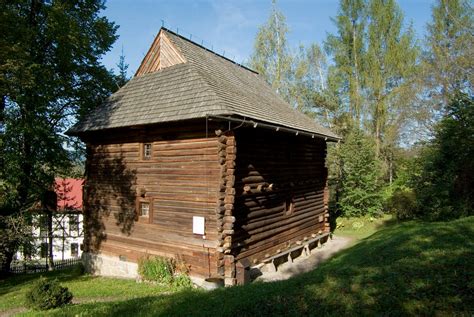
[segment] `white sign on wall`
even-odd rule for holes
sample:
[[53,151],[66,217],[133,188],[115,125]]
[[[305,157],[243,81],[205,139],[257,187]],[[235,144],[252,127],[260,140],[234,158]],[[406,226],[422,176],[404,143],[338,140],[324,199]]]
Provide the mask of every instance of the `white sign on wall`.
[[205,233],[205,218],[200,216],[193,216],[193,233],[196,234],[204,235]]

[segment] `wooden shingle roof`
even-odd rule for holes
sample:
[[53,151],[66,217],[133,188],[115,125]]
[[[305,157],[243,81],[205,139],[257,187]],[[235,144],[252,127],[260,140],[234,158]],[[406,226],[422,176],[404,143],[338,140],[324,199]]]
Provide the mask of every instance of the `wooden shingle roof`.
[[294,109],[287,103],[256,73],[208,50],[162,27],[158,36],[165,36],[167,41],[180,56],[180,62],[172,65],[163,57],[161,64],[167,66],[155,71],[145,72],[143,63],[160,65],[159,61],[151,63],[150,58],[154,53],[149,51],[135,77],[110,97],[106,103],[96,109],[84,120],[79,122],[69,130],[68,134],[76,135],[84,132],[131,126],[169,122],[200,118],[216,115],[223,116],[238,116],[297,130],[312,133],[332,139],[339,139],[337,135],[305,115]]

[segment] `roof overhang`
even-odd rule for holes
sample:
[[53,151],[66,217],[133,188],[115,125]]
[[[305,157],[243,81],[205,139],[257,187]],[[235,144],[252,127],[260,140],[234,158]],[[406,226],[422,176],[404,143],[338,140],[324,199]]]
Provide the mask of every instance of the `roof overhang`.
[[343,139],[339,137],[335,137],[313,132],[292,128],[284,126],[261,121],[255,120],[251,118],[230,116],[214,115],[208,115],[205,117],[209,120],[222,121],[235,122],[239,123],[243,125],[252,126],[257,129],[258,127],[272,130],[277,132],[280,131],[290,133],[296,135],[300,135],[307,136],[313,138],[323,139],[329,142],[337,142]]

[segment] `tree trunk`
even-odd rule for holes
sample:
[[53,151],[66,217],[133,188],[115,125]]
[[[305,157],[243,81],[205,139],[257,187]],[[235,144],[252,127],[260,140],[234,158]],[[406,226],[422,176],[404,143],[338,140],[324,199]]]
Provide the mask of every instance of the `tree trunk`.
[[352,23],[353,39],[353,52],[354,74],[354,82],[355,80],[354,86],[355,84],[354,90],[355,88],[354,95],[354,102],[355,120],[357,128],[360,128],[360,112],[361,112],[360,108],[359,91],[359,87],[358,60],[356,42],[357,35],[356,34],[356,29],[355,22],[353,19]]
[[50,271],[54,270],[54,266],[53,257],[54,257],[53,252],[53,216],[52,211],[47,210],[48,234],[48,264],[47,262],[48,270]]
[[[6,98],[5,96],[0,96],[0,127],[2,127],[2,132],[0,132],[0,143],[3,144],[4,133],[3,130],[5,118],[5,114]],[[3,176],[5,168],[5,163],[3,149],[4,151],[4,145],[0,150],[0,179],[3,179]]]
[[6,100],[6,96],[0,96],[0,125],[3,125],[5,118],[5,112]]
[[10,273],[10,267],[11,263],[13,260],[14,253],[10,251],[3,251],[4,257],[3,261],[0,264],[1,265],[0,278],[3,278],[9,275]]
[[379,157],[380,153],[381,145],[381,139],[380,124],[377,118],[376,121],[375,126],[376,124],[375,131],[375,140],[376,146],[375,151],[376,157]]
[[389,163],[389,184],[392,185],[393,179],[393,156],[391,152],[390,152],[388,157]]
[[375,103],[374,119],[373,117],[375,129],[375,141],[376,145],[375,152],[377,158],[379,158],[380,157],[382,141],[382,129],[384,126],[384,120],[383,116],[385,115],[384,110],[384,106],[381,94],[379,90],[376,90],[375,94],[376,98]]

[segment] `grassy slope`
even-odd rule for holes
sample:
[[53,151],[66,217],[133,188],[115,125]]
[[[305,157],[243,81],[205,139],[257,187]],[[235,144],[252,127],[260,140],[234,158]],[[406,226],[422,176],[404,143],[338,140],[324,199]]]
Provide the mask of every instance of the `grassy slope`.
[[399,221],[391,215],[387,214],[380,218],[364,217],[345,218],[341,217],[337,218],[337,225],[334,234],[341,236],[345,236],[359,240],[366,238],[378,231],[382,228],[393,225]]
[[63,309],[50,311],[48,315],[110,316],[115,315],[152,316],[200,316],[307,315],[413,315],[472,315],[474,309],[474,216],[447,223],[432,223],[410,222],[395,225],[381,230],[323,264],[318,269],[287,281],[262,284],[256,283],[243,287],[237,287],[207,292],[192,290],[167,295],[141,294],[137,298],[104,303],[92,303],[76,305]]
[[74,268],[66,270],[50,272],[39,274],[18,275],[0,282],[0,316],[5,311],[14,308],[24,306],[25,300],[25,295],[32,283],[32,281],[42,275],[52,279],[56,279],[63,285],[68,287],[72,292],[74,296],[74,300],[79,301],[106,300],[110,298],[119,299],[128,299],[134,297],[156,295],[170,290],[162,286],[137,283],[133,280],[116,279],[110,278],[96,277],[88,275],[81,275],[80,271]]

